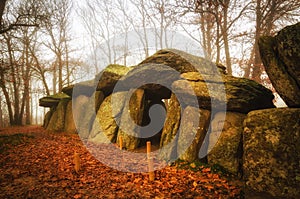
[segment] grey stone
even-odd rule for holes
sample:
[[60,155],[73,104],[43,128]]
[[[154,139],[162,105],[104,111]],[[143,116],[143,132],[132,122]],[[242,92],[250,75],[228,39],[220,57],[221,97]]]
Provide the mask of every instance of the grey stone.
[[219,112],[215,114],[215,115],[211,123],[211,131],[209,135],[209,143],[208,150],[209,152],[207,157],[208,163],[212,165],[217,164],[223,167],[228,171],[236,175],[241,175],[242,157],[242,142],[243,122],[246,116],[245,114],[230,112]]
[[177,152],[181,160],[187,161],[190,162],[194,161],[198,159],[198,154],[204,140],[205,136],[207,132],[210,121],[210,111],[206,110],[202,110],[197,108],[188,106],[184,109],[182,117],[180,126],[180,130],[178,140]]
[[[192,72],[188,73],[185,73],[180,76],[185,80],[179,80],[173,83],[172,88],[173,88],[173,92],[178,93],[180,100],[187,105],[194,106],[209,110],[213,109],[225,111],[225,103],[227,108],[226,110],[235,112],[246,113],[252,110],[271,108],[275,107],[272,101],[274,97],[271,91],[263,86],[259,84],[254,81],[244,78],[239,78],[225,75],[220,77],[215,76],[211,75],[202,75],[196,72]],[[194,99],[196,96],[198,100],[198,103],[195,103]]]
[[299,184],[300,174],[300,109],[294,108],[282,108],[278,109],[270,109],[253,111],[248,114],[244,122],[243,143],[243,148],[244,152],[243,159],[243,175],[246,186],[246,196],[252,192],[266,192],[276,198],[300,198]]

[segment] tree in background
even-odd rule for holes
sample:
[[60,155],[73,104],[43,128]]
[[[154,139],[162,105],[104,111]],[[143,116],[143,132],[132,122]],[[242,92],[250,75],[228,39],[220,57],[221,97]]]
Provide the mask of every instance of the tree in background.
[[[43,95],[45,94],[49,95],[51,91],[48,82],[51,77],[51,66],[54,63],[58,65],[57,69],[59,78],[58,85],[60,91],[64,85],[72,84],[72,75],[74,71],[74,67],[76,67],[80,64],[77,59],[70,57],[72,50],[69,46],[70,39],[68,26],[69,14],[70,8],[66,1],[47,1],[39,0],[11,1],[7,0],[4,5],[1,1],[1,28],[0,41],[1,45],[0,52],[0,86],[2,93],[1,95],[5,101],[6,108],[1,107],[1,113],[6,112],[9,118],[10,125],[16,125],[29,124],[32,122],[33,106],[38,105],[33,103],[33,92],[39,92]],[[45,54],[47,48],[52,49],[53,54],[49,56],[49,51]],[[40,85],[44,85],[44,89],[35,89]],[[45,56],[50,57],[50,61],[46,59]],[[40,83],[34,85],[35,80]],[[54,42],[51,45],[48,41]],[[2,5],[7,6],[2,9]],[[53,62],[51,57],[55,57]],[[52,88],[57,88],[55,84]]]
[[[70,78],[69,80],[70,75],[69,60],[69,51],[68,47],[70,40],[69,30],[70,22],[70,12],[72,8],[71,2],[68,0],[63,1],[59,0],[48,1],[47,6],[48,18],[44,22],[44,27],[45,33],[49,38],[49,40],[44,42],[43,44],[54,53],[55,57],[55,61],[53,64],[53,93],[61,92],[63,87],[64,86],[70,84]],[[63,79],[63,70],[65,69],[67,75],[65,75],[66,79]],[[56,91],[57,83],[58,85],[58,91]],[[58,77],[58,83],[57,80],[57,75]]]
[[[251,78],[257,81],[257,82],[261,82],[261,76],[264,69],[260,57],[258,46],[258,39],[263,35],[267,36],[269,35],[273,37],[274,33],[288,24],[292,24],[297,22],[300,18],[300,2],[292,0],[253,0],[250,9],[251,11],[249,16],[251,21],[255,21],[255,30],[252,39],[254,41],[252,50],[250,56],[248,66],[245,71],[244,77]],[[255,18],[251,17],[255,15]]]
[[[23,116],[26,115],[26,124],[30,124],[30,91],[31,69],[32,60],[30,55],[29,46],[33,44],[32,39],[38,28],[38,24],[41,22],[42,18],[40,10],[41,6],[37,1],[29,0],[21,3],[7,2],[9,8],[6,12],[5,19],[2,13],[2,26],[1,43],[1,57],[0,82],[1,89],[5,98],[10,122],[11,125],[18,125],[23,124]],[[6,24],[12,24],[7,26]]]

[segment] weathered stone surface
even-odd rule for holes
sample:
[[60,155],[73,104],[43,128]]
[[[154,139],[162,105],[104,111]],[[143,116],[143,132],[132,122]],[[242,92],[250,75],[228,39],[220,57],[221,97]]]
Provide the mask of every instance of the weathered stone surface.
[[110,64],[112,65],[109,65],[102,71],[98,74],[97,74],[95,79],[97,87],[97,91],[101,91],[105,93],[106,96],[112,93],[113,90],[115,85],[119,80],[122,76],[126,75],[131,69],[131,68],[125,66],[114,64]]
[[76,109],[78,108],[79,111],[76,111],[76,115],[75,120],[78,133],[81,139],[87,139],[89,136],[90,131],[94,122],[95,116],[96,118],[95,101],[95,91],[94,94],[90,97],[89,97],[87,102],[82,105],[84,106],[80,107],[76,102],[76,107],[73,108]]
[[127,93],[126,99],[121,118],[119,128],[117,139],[118,144],[121,136],[122,137],[123,143],[123,145],[126,149],[131,150],[136,149],[139,145],[140,141],[139,136],[140,138],[140,128],[138,128],[142,125],[143,121],[143,116],[145,105],[145,99],[144,90],[140,89],[137,89],[132,93],[133,90]]
[[153,55],[149,57],[145,60],[138,65],[140,65],[152,63],[157,64],[161,64],[166,65],[176,70],[181,73],[194,72],[198,72],[199,70],[201,74],[216,74],[218,70],[222,73],[225,73],[225,67],[220,65],[217,65],[201,57],[195,56],[179,50],[175,49],[164,49],[157,52]]
[[174,93],[173,95],[172,93],[171,97],[166,104],[166,108],[167,112],[166,118],[161,137],[160,142],[160,148],[164,148],[163,149],[160,154],[160,158],[167,160],[172,160],[170,161],[177,159],[177,138],[179,134],[180,121],[181,117],[181,108],[179,103]]
[[65,118],[65,122],[64,131],[67,133],[76,133],[77,131],[74,119],[73,119],[72,102],[71,100],[70,100],[67,105],[66,109]]
[[280,31],[275,37],[265,36],[260,38],[259,42],[259,46],[261,57],[267,73],[272,83],[276,90],[285,102],[289,107],[300,107],[300,69],[299,65],[300,61],[300,22],[292,26],[289,26]]
[[48,125],[46,129],[49,131],[58,132],[63,132],[64,130],[65,120],[65,116],[67,105],[70,100],[71,99],[61,99],[56,108],[52,110],[54,111],[52,115]]
[[40,99],[39,100],[39,106],[46,107],[52,107],[57,106],[61,99],[70,99],[70,96],[67,95],[63,93],[60,93],[56,94],[44,97]]
[[134,68],[134,69],[127,73],[127,75],[122,78],[120,83],[116,89],[120,91],[130,90],[131,89],[138,88],[145,89],[146,99],[154,100],[158,101],[162,99],[166,99],[170,98],[171,92],[168,88],[171,88],[172,83],[176,80],[180,79],[180,73],[176,71],[169,67],[157,64],[146,64],[148,65],[143,65],[139,67]]
[[82,118],[82,112],[85,108],[85,106],[87,103],[89,99],[90,98],[84,95],[80,95],[72,99],[73,112],[73,116],[75,123],[75,124],[77,127],[80,122]]
[[104,100],[105,98],[105,96],[103,92],[101,91],[96,91],[95,94],[95,110],[97,113],[99,109],[100,107],[100,106]]
[[[114,93],[106,98],[105,99],[101,105],[99,109],[90,134],[89,137],[90,140],[97,143],[104,143],[111,142],[115,143],[116,141],[118,130],[118,126],[115,120],[119,120],[124,106],[125,101],[127,92],[120,92],[118,93]],[[112,101],[111,103],[112,96],[116,99],[121,99],[113,103],[114,108],[114,112],[112,109]]]
[[180,131],[178,139],[177,153],[179,154],[180,159],[190,162],[194,161],[198,159],[198,154],[201,147],[204,139],[207,132],[210,121],[210,111],[206,110],[202,110],[197,108],[188,106],[188,108],[187,106],[183,112],[183,113],[180,126]]
[[[201,108],[210,110],[212,108],[222,110],[224,110],[224,104],[226,104],[228,111],[246,113],[252,110],[271,108],[275,107],[272,101],[274,97],[271,91],[263,86],[259,84],[254,81],[244,78],[239,78],[231,76],[226,76],[218,77],[211,75],[201,75],[195,72],[185,73],[180,76],[186,80],[179,80],[173,83],[172,88],[174,92],[179,94],[180,101],[188,105],[194,106],[195,105]],[[198,98],[198,103],[194,104],[196,103],[192,100],[196,97]],[[211,101],[215,102],[212,105]]]
[[[94,84],[94,80],[88,80],[90,81],[86,81],[78,83],[77,84],[68,86],[63,88],[62,91],[64,93],[70,96],[70,97],[76,97],[80,95],[90,96],[94,93],[95,89]],[[76,89],[73,96],[73,91],[75,86],[75,90]]]
[[236,175],[241,174],[242,158],[242,140],[243,126],[243,122],[246,116],[245,114],[230,112],[219,112],[215,114],[215,115],[211,123],[211,131],[209,135],[209,143],[208,150],[209,152],[207,157],[208,163],[212,165],[215,164],[219,164],[230,172]]
[[300,87],[300,65],[299,67],[300,59],[300,22],[294,25],[285,27],[285,28],[278,32],[278,33],[276,37],[277,48],[279,59],[283,61],[289,74],[297,83],[298,87]]
[[46,114],[44,118],[43,127],[46,128],[47,128],[48,125],[50,121],[52,115],[54,111],[52,110],[54,109],[50,109]]
[[300,109],[292,108],[281,108],[279,109],[269,109],[250,112],[244,122],[243,143],[243,148],[244,152],[243,159],[243,166],[244,180],[246,184],[246,196],[252,192],[266,192],[276,198],[300,198],[299,183],[300,185],[300,119]]

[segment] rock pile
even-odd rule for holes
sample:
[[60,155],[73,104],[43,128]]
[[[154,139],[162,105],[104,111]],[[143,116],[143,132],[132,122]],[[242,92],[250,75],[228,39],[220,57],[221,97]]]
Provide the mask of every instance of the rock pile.
[[202,160],[207,159],[209,164],[218,164],[234,174],[241,174],[246,184],[246,194],[259,192],[274,197],[300,198],[300,194],[297,188],[300,177],[299,165],[300,161],[300,150],[299,146],[300,138],[300,105],[299,40],[299,24],[281,30],[275,38],[267,37],[261,38],[260,43],[261,56],[274,86],[290,108],[276,109],[272,101],[274,97],[271,91],[259,84],[251,80],[227,75],[224,66],[216,65],[209,61],[178,50],[170,49],[161,50],[134,67],[128,67],[117,65],[110,65],[100,73],[93,80],[64,88],[64,93],[40,99],[40,105],[51,109],[45,116],[44,127],[51,131],[57,131],[78,132],[81,138],[95,143],[118,143],[122,136],[123,146],[128,150],[135,150],[144,145],[149,140],[161,149],[160,158],[170,161],[180,158],[187,161]]
[[[71,132],[78,131],[81,138],[97,143],[119,143],[119,138],[122,137],[125,149],[134,150],[143,145],[148,139],[154,142],[161,148],[167,148],[160,157],[170,160],[179,158],[192,162],[200,157],[199,152],[202,145],[202,153],[205,154],[209,148],[216,144],[216,146],[208,156],[209,162],[221,164],[233,173],[240,172],[241,153],[237,155],[242,139],[242,120],[249,111],[274,107],[272,101],[274,97],[271,91],[251,80],[226,75],[224,67],[216,65],[202,58],[194,56],[178,50],[167,49],[159,51],[135,67],[128,67],[117,65],[110,65],[99,74],[94,80],[63,88],[62,98],[51,104],[46,103],[48,98],[52,100],[52,96],[40,99],[40,105],[51,107],[44,124],[45,128],[52,131],[63,131],[67,129]],[[146,126],[154,122],[155,118],[159,129],[147,128],[156,132],[148,132]],[[149,114],[154,106],[159,105],[154,118],[150,118]],[[228,145],[228,150],[225,154],[222,149],[224,145]],[[224,127],[215,128],[214,123],[222,125],[224,122]],[[220,143],[216,141],[220,134],[223,141]],[[74,116],[74,122],[70,121],[70,114]]]

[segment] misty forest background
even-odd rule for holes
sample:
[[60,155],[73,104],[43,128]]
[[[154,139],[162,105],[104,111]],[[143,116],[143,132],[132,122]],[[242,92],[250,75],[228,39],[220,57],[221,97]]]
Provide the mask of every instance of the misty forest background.
[[[175,43],[184,41],[174,41],[174,35],[178,32],[187,37],[199,48],[199,55],[218,63],[225,65],[229,74],[236,76],[249,78],[261,83],[275,92],[270,83],[260,59],[257,42],[259,37],[263,35],[275,35],[277,31],[286,26],[300,21],[300,1],[290,0],[217,0],[213,1],[205,0],[95,0],[0,0],[0,127],[15,125],[41,124],[46,109],[38,106],[38,99],[43,96],[61,92],[62,88],[71,84],[92,78],[108,64],[113,63],[125,65],[135,65],[159,49],[176,47]],[[132,49],[132,35],[134,35],[135,41],[139,45],[139,49]],[[181,50],[190,51],[190,45],[186,44]]]

